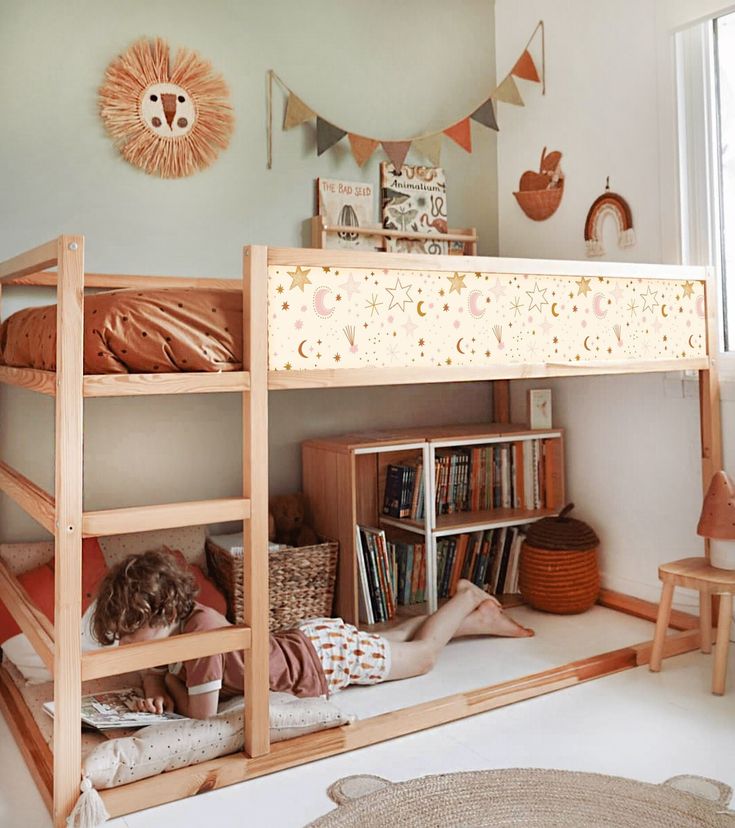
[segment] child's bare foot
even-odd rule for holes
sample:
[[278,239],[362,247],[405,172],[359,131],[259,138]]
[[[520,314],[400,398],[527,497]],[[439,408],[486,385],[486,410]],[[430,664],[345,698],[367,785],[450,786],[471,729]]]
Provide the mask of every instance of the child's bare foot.
[[485,600],[464,620],[458,632],[459,635],[489,635],[505,637],[530,637],[534,635],[534,631],[520,625],[506,614],[495,599],[487,595]]
[[498,607],[500,605],[496,598],[490,595],[472,582],[466,579],[460,579],[457,584],[456,591],[458,593],[464,591],[471,593],[479,605],[483,602],[488,601],[494,602]]

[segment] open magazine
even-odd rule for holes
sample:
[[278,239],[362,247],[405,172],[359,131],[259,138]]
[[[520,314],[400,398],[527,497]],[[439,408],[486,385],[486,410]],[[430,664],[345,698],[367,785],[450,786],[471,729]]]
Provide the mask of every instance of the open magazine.
[[[81,719],[83,724],[101,731],[119,728],[135,728],[175,721],[188,718],[179,714],[165,712],[161,714],[135,711],[135,699],[141,697],[140,692],[133,687],[119,690],[103,692],[83,696],[81,700]],[[45,702],[43,708],[52,718],[54,715],[54,702]]]

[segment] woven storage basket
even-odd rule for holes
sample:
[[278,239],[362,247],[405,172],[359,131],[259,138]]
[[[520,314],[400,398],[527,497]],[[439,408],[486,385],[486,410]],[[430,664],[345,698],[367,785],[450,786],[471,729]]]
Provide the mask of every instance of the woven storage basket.
[[595,603],[600,589],[599,573],[597,563],[598,536],[585,522],[567,517],[568,512],[574,507],[569,503],[556,518],[545,518],[531,525],[521,550],[519,578],[520,591],[524,600],[533,608],[559,614],[571,614],[584,612]]
[[[298,623],[307,618],[331,616],[335,586],[338,551],[338,542],[327,541],[313,546],[288,548],[269,552],[269,598],[270,614],[269,627],[271,632],[295,627]],[[211,577],[226,596],[228,607],[228,620],[234,623],[243,623],[243,547],[225,549],[208,539],[206,546],[207,563]]]

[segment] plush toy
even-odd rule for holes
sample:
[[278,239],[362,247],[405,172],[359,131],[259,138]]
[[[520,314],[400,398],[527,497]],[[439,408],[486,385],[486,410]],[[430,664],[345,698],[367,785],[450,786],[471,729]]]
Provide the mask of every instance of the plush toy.
[[276,496],[270,499],[270,510],[275,523],[275,536],[276,542],[296,547],[309,546],[318,543],[318,538],[312,527],[306,522],[307,516],[307,503],[305,495],[301,492],[293,494]]

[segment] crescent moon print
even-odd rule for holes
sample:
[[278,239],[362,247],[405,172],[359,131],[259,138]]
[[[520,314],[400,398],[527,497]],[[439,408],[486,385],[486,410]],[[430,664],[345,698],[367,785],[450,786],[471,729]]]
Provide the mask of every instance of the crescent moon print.
[[592,306],[594,315],[599,319],[603,319],[607,314],[607,310],[602,311],[600,307],[600,303],[605,300],[604,294],[598,292],[594,296],[592,302]]
[[664,318],[668,317],[668,314],[666,310],[667,306],[666,304],[662,304],[661,309],[661,313]]
[[325,298],[327,294],[331,293],[331,288],[322,286],[316,289],[313,296],[313,304],[316,315],[323,319],[328,319],[334,314],[335,308],[328,308],[325,304]]
[[477,305],[478,299],[482,296],[481,292],[477,290],[473,290],[469,295],[468,300],[468,307],[470,315],[475,319],[479,319],[483,317],[487,309],[478,310]]
[[[694,280],[690,299],[682,295],[682,279],[606,278],[588,264],[584,278],[589,291],[584,298],[579,292],[579,275],[505,274],[494,271],[470,273],[462,296],[450,294],[443,279],[451,271],[438,267],[419,269],[339,266],[339,273],[313,259],[308,267],[290,259],[288,265],[268,265],[269,364],[274,371],[312,371],[317,369],[400,368],[408,373],[443,366],[480,368],[528,365],[533,369],[546,364],[573,366],[581,362],[603,366],[622,358],[647,364],[647,370],[656,370],[659,362],[677,362],[683,367],[706,354],[707,332],[706,328],[707,306],[703,282]],[[537,291],[549,298],[541,318],[518,313],[511,299],[525,296],[524,290],[537,283]],[[641,298],[655,295],[659,304],[643,313]],[[492,287],[504,279],[505,301]],[[403,300],[409,284],[415,312]],[[362,293],[350,293],[344,285],[360,285]],[[391,289],[398,301],[389,311]]]

